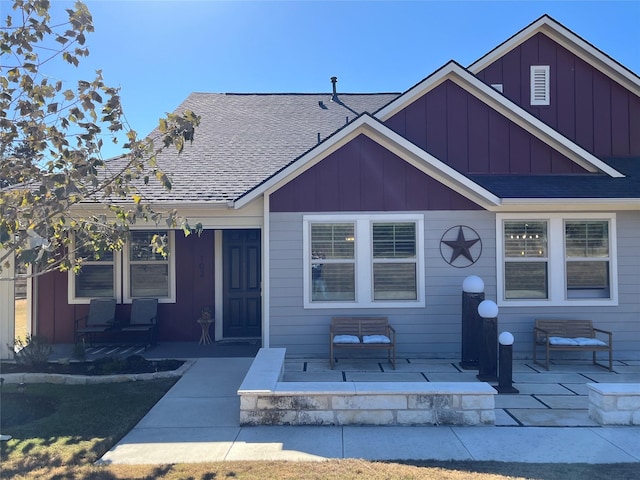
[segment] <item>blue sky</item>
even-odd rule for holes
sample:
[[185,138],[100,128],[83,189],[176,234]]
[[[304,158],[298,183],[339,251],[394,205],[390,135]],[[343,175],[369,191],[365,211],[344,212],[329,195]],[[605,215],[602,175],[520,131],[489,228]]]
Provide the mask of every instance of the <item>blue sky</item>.
[[[640,0],[622,1],[360,1],[269,1],[85,0],[93,15],[96,32],[88,37],[87,44],[91,52],[80,68],[55,68],[47,74],[68,82],[92,78],[94,70],[102,69],[107,84],[120,87],[126,114],[131,126],[141,134],[148,134],[155,126],[159,117],[174,109],[192,92],[330,92],[330,77],[336,75],[340,92],[400,92],[406,90],[452,58],[467,66],[503,41],[546,13],[636,73],[640,73]],[[71,3],[63,0],[52,0],[55,13]],[[8,12],[9,0],[0,0],[3,18]],[[109,147],[104,153],[105,158],[119,152],[117,148]]]

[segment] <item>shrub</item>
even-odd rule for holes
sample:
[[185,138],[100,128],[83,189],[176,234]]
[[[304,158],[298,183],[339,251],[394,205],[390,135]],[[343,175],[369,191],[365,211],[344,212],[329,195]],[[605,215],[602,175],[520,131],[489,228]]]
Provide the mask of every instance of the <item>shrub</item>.
[[40,337],[31,335],[27,335],[26,339],[24,342],[19,338],[15,338],[14,351],[15,360],[17,364],[29,367],[40,367],[47,364],[49,356],[52,352],[52,348],[48,343],[45,337]]

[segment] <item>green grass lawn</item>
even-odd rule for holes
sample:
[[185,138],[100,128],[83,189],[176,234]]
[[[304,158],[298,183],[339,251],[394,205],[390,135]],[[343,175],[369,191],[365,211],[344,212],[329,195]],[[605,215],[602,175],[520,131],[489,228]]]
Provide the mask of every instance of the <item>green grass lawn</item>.
[[1,443],[0,478],[57,480],[62,479],[110,480],[117,479],[153,479],[157,478],[205,480],[322,479],[349,480],[416,479],[473,480],[517,479],[565,480],[570,479],[604,479],[629,480],[638,478],[639,464],[589,465],[499,463],[495,462],[374,462],[355,459],[317,462],[225,462],[150,466],[138,465],[93,465],[96,461],[130,430],[173,384],[177,379],[87,385],[28,384],[24,393],[18,392],[15,384],[3,386],[0,407],[2,434],[12,435],[13,439]]

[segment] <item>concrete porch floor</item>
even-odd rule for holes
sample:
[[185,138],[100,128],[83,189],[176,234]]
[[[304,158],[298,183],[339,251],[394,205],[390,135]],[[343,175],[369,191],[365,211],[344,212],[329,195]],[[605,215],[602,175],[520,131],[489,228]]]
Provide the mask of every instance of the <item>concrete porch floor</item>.
[[[500,394],[495,396],[497,426],[547,427],[591,427],[599,425],[588,417],[588,394],[586,383],[640,383],[640,360],[614,361],[614,371],[611,372],[588,361],[555,361],[548,371],[528,360],[515,360],[513,364],[513,386],[519,390],[519,394]],[[338,359],[332,371],[327,359],[288,358],[285,362],[285,371],[283,381],[300,382],[326,382],[357,381],[376,382],[477,382],[477,371],[460,369],[458,360],[398,358],[395,371],[385,359]],[[498,382],[488,382],[495,386]]]

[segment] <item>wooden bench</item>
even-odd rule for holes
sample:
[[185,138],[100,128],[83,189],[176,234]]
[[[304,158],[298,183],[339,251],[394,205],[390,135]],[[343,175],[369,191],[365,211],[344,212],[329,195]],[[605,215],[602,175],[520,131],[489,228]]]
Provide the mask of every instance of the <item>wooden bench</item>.
[[[593,364],[607,368],[607,366],[596,362],[596,352],[601,351],[609,352],[608,370],[612,372],[612,332],[594,328],[591,320],[536,319],[534,328],[533,351],[533,361],[549,370],[549,356],[551,351],[593,351]],[[541,346],[545,347],[545,364],[537,362],[537,349]],[[609,336],[605,342],[595,337],[597,333]]]
[[335,358],[334,353],[335,349],[347,348],[356,349],[383,349],[387,351],[389,361],[395,370],[396,340],[396,332],[394,328],[388,324],[388,317],[333,317],[330,326],[330,360],[331,368],[333,368]]

